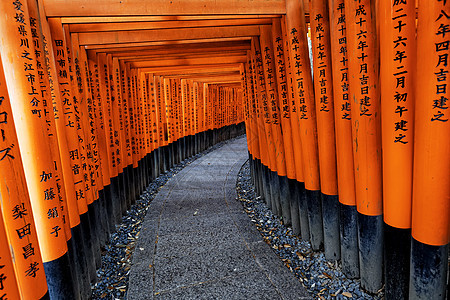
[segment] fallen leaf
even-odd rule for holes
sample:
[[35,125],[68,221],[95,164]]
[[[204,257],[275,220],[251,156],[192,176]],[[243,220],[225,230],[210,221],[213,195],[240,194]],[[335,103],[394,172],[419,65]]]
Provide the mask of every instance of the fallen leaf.
[[346,296],[344,297],[352,298],[352,294],[348,292],[343,292],[342,295]]

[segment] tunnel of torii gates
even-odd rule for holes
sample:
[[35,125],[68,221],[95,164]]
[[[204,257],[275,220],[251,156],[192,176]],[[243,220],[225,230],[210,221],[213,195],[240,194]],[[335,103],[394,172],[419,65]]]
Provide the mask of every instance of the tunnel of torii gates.
[[100,249],[146,185],[175,164],[223,140],[246,133],[253,180],[258,194],[295,234],[311,243],[313,250],[323,251],[329,261],[340,260],[347,278],[360,278],[363,289],[373,294],[384,286],[386,299],[445,299],[447,290],[450,200],[450,125],[449,92],[450,0],[313,0],[215,0],[121,0],[1,0],[0,5],[0,193],[0,299],[87,299],[100,261]]

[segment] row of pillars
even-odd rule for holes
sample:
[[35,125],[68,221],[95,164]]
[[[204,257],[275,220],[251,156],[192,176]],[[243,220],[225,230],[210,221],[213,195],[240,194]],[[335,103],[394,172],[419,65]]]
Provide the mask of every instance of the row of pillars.
[[204,83],[186,79],[157,76],[133,68],[127,63],[109,54],[88,55],[67,32],[58,19],[47,20],[42,6],[35,0],[0,1],[0,175],[0,299],[90,299],[91,285],[96,279],[96,269],[101,266],[100,250],[108,241],[123,216],[150,182],[179,162],[204,150],[216,143],[243,134],[242,94],[236,87]]
[[[299,236],[310,241],[313,250],[324,251],[326,259],[332,261],[341,260],[343,273],[349,278],[360,278],[362,289],[375,294],[385,286],[385,299],[444,299],[448,291],[447,279],[450,223],[450,136],[448,96],[449,73],[450,4],[446,1],[436,0],[418,1],[404,0],[381,1],[361,0],[315,0],[309,2],[310,22],[306,24],[303,1],[286,0],[286,16],[260,27],[260,36],[252,38],[248,59],[241,71],[245,105],[245,120],[253,179],[257,191],[276,215]],[[308,46],[309,35],[312,51]]]

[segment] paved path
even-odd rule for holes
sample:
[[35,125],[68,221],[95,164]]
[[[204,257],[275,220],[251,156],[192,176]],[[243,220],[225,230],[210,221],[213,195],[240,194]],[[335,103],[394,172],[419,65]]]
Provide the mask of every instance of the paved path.
[[236,199],[235,186],[238,172],[248,157],[245,138],[240,138],[198,159],[181,171],[164,186],[152,202],[143,224],[134,254],[130,276],[128,300],[147,299],[309,299],[307,293],[296,278],[281,262],[264,241]]

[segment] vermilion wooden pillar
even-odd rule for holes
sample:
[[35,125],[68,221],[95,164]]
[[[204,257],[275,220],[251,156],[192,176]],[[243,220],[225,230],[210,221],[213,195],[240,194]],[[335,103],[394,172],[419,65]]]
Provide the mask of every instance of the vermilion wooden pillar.
[[379,53],[377,41],[377,33],[375,19],[375,0],[362,0],[358,2],[351,0],[345,0],[345,4],[347,35],[347,45],[349,69],[349,95],[351,106],[352,132],[357,206],[358,213],[358,224],[360,263],[361,286],[368,291],[374,293],[378,291],[382,286],[383,238],[382,205],[381,139],[379,69]]
[[450,68],[448,64],[450,27],[450,2],[435,0],[431,1],[419,1],[417,36],[417,76],[415,94],[415,119],[412,224],[411,262],[409,295],[410,299],[446,299],[446,276],[448,268],[448,254],[450,230],[450,203],[449,199],[450,189],[450,145],[449,141],[450,131],[449,88],[450,80],[448,74]]

